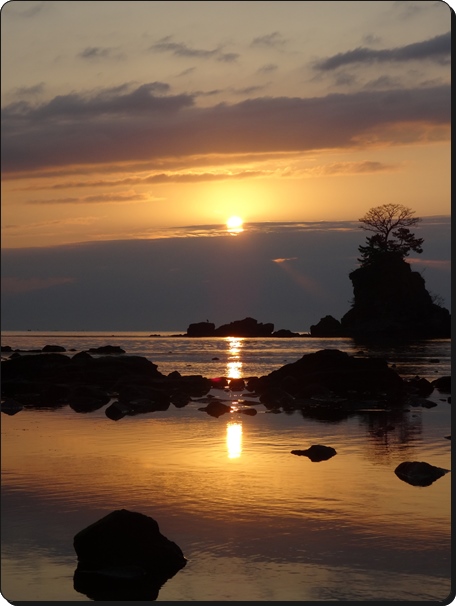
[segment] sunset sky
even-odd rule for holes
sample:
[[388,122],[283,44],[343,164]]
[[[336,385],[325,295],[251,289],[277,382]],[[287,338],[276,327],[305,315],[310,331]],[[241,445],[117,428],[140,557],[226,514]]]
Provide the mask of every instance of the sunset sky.
[[[341,278],[351,292],[346,270],[356,267],[357,246],[364,241],[356,221],[374,206],[392,202],[410,206],[423,221],[423,231],[428,217],[444,217],[447,248],[428,249],[425,242],[422,263],[448,306],[449,281],[451,9],[441,1],[298,2],[204,1],[126,2],[12,1],[2,7],[2,274],[5,312],[10,312],[7,328],[20,328],[26,315],[17,311],[49,300],[101,299],[100,276],[93,274],[94,264],[109,266],[105,294],[115,292],[115,266],[131,276],[149,255],[148,249],[129,257],[128,247],[155,245],[168,288],[169,271],[183,271],[178,254],[185,238],[193,241],[182,253],[194,281],[214,257],[251,259],[254,237],[281,234],[283,247],[264,248],[269,272],[287,264],[309,286],[311,279],[289,261],[304,261],[304,250],[287,251],[287,226],[300,224],[301,236],[321,234],[305,255],[322,260],[333,233],[350,232],[353,236],[343,253],[329,253],[346,259]],[[160,316],[167,301],[163,276],[151,267],[147,274],[164,300],[149,312]],[[202,318],[188,317],[181,308],[156,328],[184,327]],[[228,234],[225,221],[235,214],[244,220],[244,232]],[[57,328],[65,324],[63,315],[56,324],[39,314],[34,328]],[[328,303],[335,298],[315,277],[313,293],[326,291]],[[201,307],[201,314],[216,313],[215,307]],[[174,297],[191,296],[173,287]],[[345,292],[338,306],[348,310]],[[239,305],[232,311],[256,313]],[[258,267],[253,264],[249,276],[258,275]],[[196,297],[192,314],[200,309]],[[176,258],[168,264],[172,249]],[[223,316],[221,322],[237,319]]]

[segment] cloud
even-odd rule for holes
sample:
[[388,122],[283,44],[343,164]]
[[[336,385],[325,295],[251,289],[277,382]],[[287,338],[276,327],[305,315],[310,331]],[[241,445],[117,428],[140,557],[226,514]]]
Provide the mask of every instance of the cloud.
[[275,31],[275,32],[254,38],[250,45],[253,47],[265,47],[280,48],[284,46],[287,41],[279,32]]
[[149,50],[156,52],[167,52],[179,57],[192,58],[201,58],[206,59],[213,58],[218,61],[230,63],[231,62],[235,62],[239,56],[237,53],[223,53],[220,47],[212,49],[202,49],[190,47],[184,43],[176,42],[172,41],[171,36],[167,36],[151,46]]
[[[3,171],[18,171],[69,165],[151,161],[165,158],[212,154],[246,154],[284,152],[299,152],[332,148],[350,148],[359,144],[400,143],[449,136],[443,130],[450,124],[450,85],[444,85],[426,88],[362,91],[351,94],[333,94],[315,98],[263,97],[249,99],[233,104],[222,103],[208,107],[197,107],[191,94],[168,95],[168,84],[155,82],[126,91],[128,85],[87,94],[73,93],[56,97],[45,103],[32,105],[26,102],[9,104],[2,110],[2,151]],[[436,133],[429,135],[429,128],[438,127]]]
[[87,47],[77,55],[83,59],[92,60],[103,59],[107,59],[111,58],[116,60],[122,58],[123,56],[117,49],[113,48],[92,47]]
[[108,193],[104,194],[81,197],[53,198],[55,199],[37,199],[26,201],[27,204],[35,205],[74,204],[106,204],[119,203],[121,204],[135,202],[141,202],[150,201],[149,197],[143,194],[131,193],[123,193],[117,194]]
[[270,73],[277,70],[278,69],[278,65],[276,64],[269,63],[264,65],[257,70],[259,74],[260,73]]
[[367,161],[363,162],[341,162],[318,166],[304,170],[305,174],[313,176],[341,175],[362,174],[368,174],[380,172],[389,172],[397,170],[400,167],[396,164],[390,164],[374,161]]
[[315,68],[321,71],[328,71],[336,69],[342,66],[356,63],[367,64],[369,65],[375,62],[403,62],[421,60],[430,60],[439,63],[448,63],[451,53],[451,32],[445,34],[437,36],[431,39],[391,49],[375,50],[363,47],[359,47],[353,50],[337,54],[325,59],[319,61],[314,64]]

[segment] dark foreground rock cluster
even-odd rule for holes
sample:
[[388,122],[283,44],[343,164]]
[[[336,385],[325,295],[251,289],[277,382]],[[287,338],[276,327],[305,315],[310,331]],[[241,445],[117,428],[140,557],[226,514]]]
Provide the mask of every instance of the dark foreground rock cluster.
[[[24,407],[51,408],[68,405],[77,412],[90,412],[107,405],[105,413],[108,418],[116,421],[127,415],[167,410],[170,406],[183,407],[193,400],[212,396],[208,393],[213,389],[225,389],[237,394],[245,390],[272,412],[298,410],[309,415],[323,413],[328,416],[342,414],[370,405],[398,407],[414,398],[426,399],[436,388],[450,392],[450,377],[440,377],[432,383],[420,377],[405,381],[384,359],[350,355],[335,349],[322,350],[309,354],[264,376],[230,381],[224,377],[210,379],[199,375],[182,375],[175,371],[166,376],[160,373],[156,365],[144,357],[124,355],[112,347],[110,355],[92,355],[85,351],[72,356],[60,353],[46,353],[19,355],[2,361],[2,412],[14,415]],[[208,406],[201,408],[214,417],[231,411],[230,406],[221,402],[207,400]]]

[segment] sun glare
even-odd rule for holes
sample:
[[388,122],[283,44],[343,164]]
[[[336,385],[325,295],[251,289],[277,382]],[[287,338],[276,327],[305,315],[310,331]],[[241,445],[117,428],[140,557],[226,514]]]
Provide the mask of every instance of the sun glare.
[[227,219],[226,223],[227,229],[230,233],[238,233],[243,231],[243,219],[238,216],[231,216],[231,217]]

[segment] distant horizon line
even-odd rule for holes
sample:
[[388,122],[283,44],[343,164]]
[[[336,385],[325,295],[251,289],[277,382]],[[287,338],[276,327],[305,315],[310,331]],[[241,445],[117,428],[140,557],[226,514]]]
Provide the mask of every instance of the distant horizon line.
[[[168,226],[158,227],[148,232],[144,232],[135,236],[99,239],[85,240],[56,244],[28,246],[10,246],[0,247],[4,251],[46,249],[108,243],[125,242],[142,242],[150,240],[220,237],[238,237],[248,233],[266,233],[270,231],[279,231],[293,228],[304,231],[316,231],[321,230],[330,231],[334,230],[355,231],[361,228],[359,224],[360,219],[352,219],[348,220],[323,220],[271,221],[244,221],[242,229],[233,233],[227,226],[225,222],[176,226]],[[451,221],[451,214],[440,215],[425,215],[417,217],[428,224]],[[419,223],[415,229],[420,228]]]

